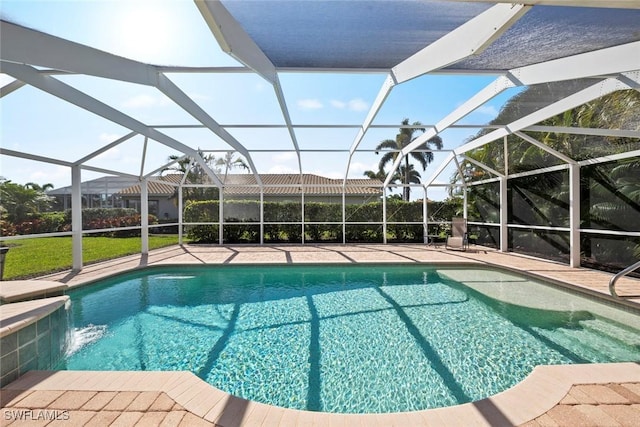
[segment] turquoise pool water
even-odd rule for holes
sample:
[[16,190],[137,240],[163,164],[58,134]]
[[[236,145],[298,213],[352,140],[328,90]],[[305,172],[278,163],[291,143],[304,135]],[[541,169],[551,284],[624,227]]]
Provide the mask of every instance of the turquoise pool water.
[[69,352],[60,369],[87,370],[187,370],[226,392],[251,400],[291,408],[344,413],[374,413],[418,410],[475,401],[504,390],[524,379],[536,365],[640,360],[640,316],[499,270],[418,266],[322,266],[243,266],[155,268],[120,276],[71,292],[72,335]]

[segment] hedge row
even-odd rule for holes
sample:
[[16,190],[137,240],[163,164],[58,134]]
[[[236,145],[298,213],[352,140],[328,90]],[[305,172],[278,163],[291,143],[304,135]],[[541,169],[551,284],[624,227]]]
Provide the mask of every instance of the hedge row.
[[[260,241],[259,233],[260,207],[259,201],[224,201],[224,214],[223,239],[225,243],[249,242],[255,243]],[[345,217],[347,224],[345,228],[345,240],[351,242],[383,242],[383,205],[381,201],[363,204],[345,205]],[[294,224],[264,224],[264,242],[300,242],[302,238],[302,231],[300,223],[302,219],[302,208],[299,202],[264,202],[264,222],[288,222]],[[342,204],[310,202],[305,204],[304,222],[316,222],[320,224],[305,224],[305,241],[332,241],[341,242],[343,238],[342,224],[329,224],[342,222]],[[423,222],[423,205],[421,201],[415,202],[387,201],[387,222]],[[209,222],[219,222],[219,201],[195,201],[187,203],[184,212],[184,221],[188,223]],[[387,224],[388,238],[395,241],[418,242],[423,241],[424,230],[422,224]],[[186,227],[187,237],[196,243],[217,243],[219,239],[219,225],[195,225]],[[448,215],[448,219],[436,217],[435,220],[450,220],[452,208],[442,209],[447,206],[442,202],[429,202],[429,211]],[[355,222],[363,222],[372,224],[348,224]]]
[[[2,236],[39,234],[71,231],[71,210],[63,212],[52,212],[42,213],[37,216],[15,224],[2,220]],[[135,209],[125,208],[88,208],[82,210],[82,226],[84,230],[92,230],[137,226],[141,225],[141,216]],[[123,237],[140,236],[140,230],[121,230],[101,233],[91,233],[96,236]],[[157,224],[157,218],[149,214],[149,224]]]

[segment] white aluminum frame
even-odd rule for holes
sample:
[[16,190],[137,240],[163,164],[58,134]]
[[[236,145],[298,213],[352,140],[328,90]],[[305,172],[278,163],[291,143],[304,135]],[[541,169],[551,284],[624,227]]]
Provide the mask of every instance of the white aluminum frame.
[[[264,188],[250,152],[280,150],[249,150],[225,129],[235,126],[220,124],[163,74],[168,72],[255,73],[271,83],[284,119],[285,125],[243,125],[234,127],[287,128],[293,149],[297,156],[300,178],[302,210],[302,244],[305,230],[304,210],[306,186],[303,182],[302,152],[321,152],[329,150],[300,150],[296,135],[296,128],[323,128],[358,127],[358,132],[349,149],[331,151],[344,151],[348,156],[342,188],[342,217],[343,239],[346,235],[346,198],[347,178],[353,157],[358,149],[368,129],[398,126],[372,124],[394,86],[463,60],[482,51],[537,4],[640,9],[640,2],[631,0],[532,0],[524,5],[501,1],[389,70],[360,70],[356,72],[385,72],[387,76],[363,123],[359,125],[301,125],[292,123],[278,73],[291,70],[279,70],[256,44],[219,0],[195,0],[195,4],[221,48],[245,67],[173,67],[151,65],[120,57],[2,20],[0,33],[3,43],[0,53],[0,71],[16,79],[0,89],[0,99],[26,85],[30,85],[131,130],[128,134],[75,161],[66,161],[0,148],[0,154],[70,167],[72,179],[72,203],[73,269],[82,269],[81,170],[128,176],[133,175],[91,166],[87,162],[138,134],[144,136],[140,169],[142,224],[142,253],[148,252],[148,182],[155,179],[154,175],[171,163],[144,175],[148,138],[182,153],[201,166],[220,190],[219,244],[223,243],[224,207],[224,184],[195,150],[157,130],[166,127],[202,127],[211,131],[246,159],[256,180],[260,202],[260,243],[264,243]],[[449,128],[462,127],[493,128],[491,132],[450,151],[428,180],[419,185],[409,186],[424,188],[423,224],[426,231],[429,224],[426,197],[429,187],[453,185],[435,183],[436,178],[453,162],[460,172],[460,161],[468,161],[486,170],[497,178],[480,181],[499,180],[501,189],[500,250],[508,250],[507,233],[508,227],[506,213],[506,191],[508,178],[569,168],[570,184],[570,265],[579,267],[580,233],[579,222],[579,178],[581,166],[608,161],[640,156],[640,150],[578,162],[526,135],[522,131],[543,132],[551,130],[568,133],[639,138],[640,131],[623,129],[610,130],[539,126],[541,121],[617,90],[628,89],[640,90],[640,41],[505,71],[490,84],[434,125],[424,125],[427,130],[400,152],[382,186],[383,204],[383,226],[386,244],[387,215],[386,197],[392,177],[403,158],[433,137]],[[158,90],[198,121],[200,125],[146,125],[53,77],[56,74],[81,74],[149,86]],[[458,125],[458,121],[507,89],[535,84],[593,77],[593,85],[504,126]],[[508,170],[506,136],[511,133],[561,159],[565,164],[520,174],[510,174]],[[467,156],[467,152],[501,138],[505,140],[505,173],[501,173]],[[179,202],[179,242],[182,243],[182,188],[186,186],[184,181],[178,185]],[[461,182],[465,198],[465,218],[467,186],[480,184]]]

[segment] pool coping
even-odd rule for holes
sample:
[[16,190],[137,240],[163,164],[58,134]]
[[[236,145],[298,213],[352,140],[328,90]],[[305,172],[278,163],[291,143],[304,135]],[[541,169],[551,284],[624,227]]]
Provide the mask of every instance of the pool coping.
[[0,281],[0,304],[6,304],[63,295],[68,287],[66,284],[55,281],[37,280],[15,280],[13,281]]
[[57,296],[18,302],[3,305],[0,311],[0,338],[4,337],[28,326],[35,323],[59,308],[69,303],[70,297],[63,294],[63,296]]
[[532,420],[549,410],[559,403],[575,384],[602,384],[640,382],[640,363],[628,362],[624,363],[571,365],[546,365],[536,367],[531,374],[518,384],[507,390],[479,401],[453,406],[409,412],[370,414],[342,414],[306,411],[273,406],[236,397],[211,386],[190,372],[180,371],[169,372],[87,371],[31,371],[3,389],[12,391],[32,390],[41,391],[68,390],[102,392],[108,391],[163,392],[186,410],[205,420],[221,426],[286,425],[480,425],[484,426],[507,425],[520,425]]

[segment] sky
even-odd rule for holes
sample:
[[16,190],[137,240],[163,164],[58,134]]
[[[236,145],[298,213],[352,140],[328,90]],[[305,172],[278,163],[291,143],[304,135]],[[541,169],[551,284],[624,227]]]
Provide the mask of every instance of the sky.
[[[237,62],[221,50],[192,0],[150,1],[58,1],[0,0],[0,15],[7,20],[121,56],[156,65],[207,66],[238,66]],[[3,148],[68,161],[76,161],[126,134],[129,130],[32,87],[26,86],[0,99],[0,143]],[[385,74],[357,73],[301,73],[281,72],[279,76],[292,121],[296,125],[361,125],[386,78]],[[281,125],[285,123],[273,89],[267,81],[254,74],[173,74],[166,75],[222,125],[267,124]],[[420,77],[395,87],[373,122],[378,125],[399,125],[403,118],[433,125],[493,80],[495,76],[428,75]],[[146,124],[197,124],[196,120],[154,88],[81,75],[54,76]],[[286,129],[243,129],[234,127],[227,130],[248,150],[261,150],[251,155],[259,173],[300,173],[292,142]],[[178,152],[153,141],[149,142],[144,165],[140,165],[145,138],[137,136],[88,162],[92,166],[133,174],[147,173],[165,164],[169,156]],[[60,187],[71,185],[71,174],[69,168],[0,155],[0,176],[20,184],[32,182]],[[349,150],[357,133],[355,128],[330,129],[309,128],[295,130],[300,149]],[[397,128],[374,129],[368,131],[359,147],[367,152],[356,152],[349,168],[349,178],[361,178],[365,170],[376,170],[380,156],[372,152],[379,141],[396,138]],[[303,171],[341,179],[347,170],[348,152],[301,154]],[[227,151],[230,147],[206,129],[160,129],[166,134],[195,149]],[[486,124],[496,116],[501,106],[513,94],[508,91],[461,120],[461,124]],[[475,129],[449,129],[441,134],[446,150],[459,146],[479,130]],[[422,175],[425,181],[447,153],[436,153],[435,160]],[[443,189],[433,189],[427,196],[432,199],[441,199],[447,196]],[[83,170],[82,180],[97,178],[102,174]],[[0,87],[12,81],[9,76],[0,74]],[[438,181],[447,182],[451,171],[442,174]],[[415,191],[414,197],[423,197]]]

